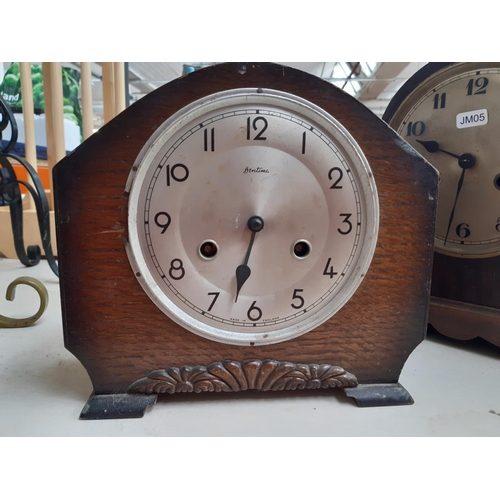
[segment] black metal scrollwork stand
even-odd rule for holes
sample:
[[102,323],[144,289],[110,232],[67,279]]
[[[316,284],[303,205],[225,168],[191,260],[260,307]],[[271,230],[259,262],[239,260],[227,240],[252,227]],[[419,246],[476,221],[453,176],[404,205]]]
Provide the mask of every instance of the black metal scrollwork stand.
[[[48,201],[42,184],[36,171],[26,160],[10,152],[17,143],[18,134],[17,123],[10,108],[0,96],[0,111],[1,115],[0,130],[0,206],[9,206],[16,253],[21,263],[27,266],[33,266],[38,264],[41,258],[41,251],[39,245],[29,245],[25,251],[23,232],[23,209],[20,185],[25,186],[33,197],[36,209],[42,244],[48,264],[54,273],[58,277],[58,267],[52,251],[50,228],[50,215]],[[17,178],[11,160],[14,160],[26,169],[32,181],[32,185]],[[12,134],[7,146],[2,147],[2,133],[10,123]]]

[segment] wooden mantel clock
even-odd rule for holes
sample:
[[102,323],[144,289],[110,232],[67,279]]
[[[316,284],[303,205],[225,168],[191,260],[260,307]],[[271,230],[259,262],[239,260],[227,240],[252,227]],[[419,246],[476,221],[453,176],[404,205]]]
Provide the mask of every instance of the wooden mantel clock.
[[315,76],[276,64],[227,63],[202,69],[165,85],[138,101],[102,128],[55,167],[54,178],[62,308],[65,346],[83,363],[95,388],[80,417],[86,419],[140,417],[160,393],[258,390],[271,391],[341,387],[362,406],[411,404],[414,400],[398,382],[403,365],[414,348],[423,340],[427,322],[438,173],[386,124],[348,94]]
[[500,145],[498,134],[500,127],[500,63],[479,62],[475,63],[431,63],[424,66],[412,76],[394,96],[383,117],[399,134],[438,169],[440,176],[435,242],[435,252],[429,319],[430,324],[440,333],[449,337],[464,340],[481,337],[500,347]]

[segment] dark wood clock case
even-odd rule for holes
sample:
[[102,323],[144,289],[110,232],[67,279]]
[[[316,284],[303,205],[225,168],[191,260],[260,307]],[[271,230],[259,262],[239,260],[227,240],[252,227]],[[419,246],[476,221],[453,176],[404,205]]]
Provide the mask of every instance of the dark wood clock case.
[[[266,63],[228,63],[202,69],[167,84],[132,105],[78,147],[53,169],[63,326],[65,347],[81,361],[90,376],[94,390],[81,415],[84,419],[140,417],[161,393],[192,392],[232,392],[251,389],[267,391],[293,389],[298,396],[300,389],[341,387],[363,407],[413,403],[412,398],[398,382],[405,360],[425,336],[428,313],[437,186],[437,172],[388,126],[358,101],[326,81],[292,68]],[[270,88],[297,95],[321,107],[336,118],[351,134],[362,149],[372,169],[378,189],[380,209],[380,226],[377,246],[371,266],[362,284],[348,303],[336,315],[314,330],[290,341],[264,346],[235,346],[211,341],[186,331],[162,313],[146,295],[132,272],[125,249],[127,242],[127,198],[125,184],[139,152],[154,131],[172,114],[188,104],[209,94],[235,88]]]

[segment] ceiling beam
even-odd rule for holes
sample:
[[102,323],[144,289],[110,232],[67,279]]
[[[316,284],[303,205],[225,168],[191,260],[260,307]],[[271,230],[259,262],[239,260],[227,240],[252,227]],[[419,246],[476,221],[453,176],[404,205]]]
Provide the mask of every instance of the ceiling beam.
[[376,99],[385,89],[392,80],[397,78],[400,73],[411,63],[409,62],[382,62],[378,67],[374,76],[377,79],[368,83],[364,86],[356,97],[360,100]]

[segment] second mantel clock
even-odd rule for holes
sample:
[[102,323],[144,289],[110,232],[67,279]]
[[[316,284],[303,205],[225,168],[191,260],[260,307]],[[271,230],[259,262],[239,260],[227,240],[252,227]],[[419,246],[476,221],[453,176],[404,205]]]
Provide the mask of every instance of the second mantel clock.
[[140,416],[160,393],[323,388],[341,387],[362,406],[412,403],[411,395],[397,382],[405,360],[424,337],[428,303],[437,173],[422,157],[406,149],[396,133],[357,101],[330,84],[308,74],[277,64],[231,64],[208,67],[164,86],[130,107],[57,165],[54,172],[62,300],[66,347],[83,362],[95,388],[81,418],[112,418]]
[[500,63],[431,63],[424,66],[411,77],[394,96],[383,117],[395,130],[438,169],[440,176],[435,242],[435,253],[429,322],[443,335],[465,340],[480,336],[500,347],[500,289],[498,282],[500,271],[500,144],[498,138],[500,127]]

